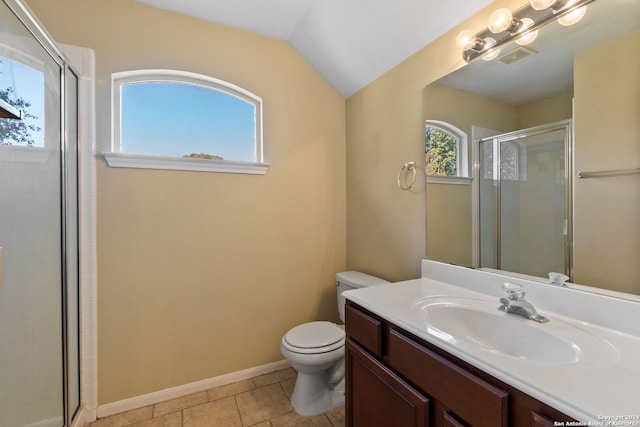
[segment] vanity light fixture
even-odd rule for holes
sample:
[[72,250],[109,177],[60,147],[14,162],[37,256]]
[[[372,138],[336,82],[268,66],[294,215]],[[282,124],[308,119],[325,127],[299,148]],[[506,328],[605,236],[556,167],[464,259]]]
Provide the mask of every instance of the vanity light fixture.
[[496,42],[493,38],[489,37],[482,39],[479,38],[469,30],[465,30],[459,34],[456,39],[457,44],[464,50],[484,51],[485,53],[482,59],[491,60],[498,56],[500,49],[491,49]]
[[458,45],[464,50],[470,50],[487,52],[483,58],[493,56],[494,59],[493,52],[499,53],[499,49],[495,50],[490,49],[496,42],[494,38],[489,37],[482,39],[475,36],[470,30],[467,30],[462,32],[458,35],[456,40]]
[[464,50],[472,49],[475,50],[479,50],[484,48],[483,40],[476,37],[474,33],[470,30],[465,30],[458,34],[456,41],[458,46]]
[[582,6],[574,10],[559,18],[558,21],[559,24],[565,26],[569,26],[573,25],[582,19],[586,13],[586,6]]
[[543,10],[551,7],[558,0],[531,0],[530,3],[531,7],[536,10]]
[[487,61],[491,61],[497,57],[500,53],[500,48],[496,47],[494,47],[496,43],[495,39],[489,37],[483,40],[485,41],[486,47],[485,53],[482,57],[482,59]]
[[518,19],[513,16],[511,11],[507,8],[501,8],[492,13],[489,19],[488,28],[492,33],[497,34],[506,31],[512,34],[516,34],[522,26],[522,21]]
[[470,62],[479,57],[487,60],[491,60],[498,56],[502,45],[514,40],[518,45],[526,45],[534,41],[538,35],[539,29],[550,22],[557,21],[564,26],[573,25],[581,19],[586,12],[586,6],[596,0],[532,0],[513,13],[507,8],[501,8],[491,14],[487,28],[475,34],[468,29],[458,34],[457,41],[462,50],[465,61]]
[[529,31],[529,30],[534,23],[531,18],[524,18],[521,20],[522,24],[522,35],[515,40],[518,45],[524,46],[529,44],[533,42],[538,36],[539,30]]

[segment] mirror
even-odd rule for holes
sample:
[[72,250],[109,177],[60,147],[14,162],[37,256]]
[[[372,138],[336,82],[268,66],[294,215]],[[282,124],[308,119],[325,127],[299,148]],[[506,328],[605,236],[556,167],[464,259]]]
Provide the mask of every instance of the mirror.
[[[640,119],[640,2],[633,0],[598,0],[589,4],[585,17],[574,26],[564,27],[554,21],[541,29],[537,39],[528,46],[505,45],[497,59],[490,61],[477,60],[429,85],[424,90],[425,137],[429,138],[429,123],[445,123],[464,132],[468,139],[470,177],[458,176],[447,177],[427,175],[427,258],[463,266],[501,268],[499,264],[485,262],[488,251],[518,260],[501,269],[511,272],[538,276],[548,281],[545,273],[565,268],[573,283],[640,296]],[[556,144],[553,153],[537,134],[542,129],[555,128],[568,124],[567,136],[556,136],[567,145]],[[550,240],[544,240],[546,234],[564,246],[560,250],[566,259],[565,266],[547,267],[542,260],[552,252]],[[486,228],[503,230],[493,248],[487,240],[492,233],[482,232]],[[544,172],[550,187],[538,187],[533,176]],[[554,226],[536,220],[552,216],[561,221]],[[494,212],[488,226],[480,221],[487,212]],[[482,195],[483,186],[494,192],[488,199]],[[506,203],[505,190],[518,195]],[[511,159],[511,166],[503,164],[499,153],[506,159]],[[505,236],[518,244],[505,244]],[[501,142],[511,142],[510,152]],[[517,211],[517,219],[510,218]]]

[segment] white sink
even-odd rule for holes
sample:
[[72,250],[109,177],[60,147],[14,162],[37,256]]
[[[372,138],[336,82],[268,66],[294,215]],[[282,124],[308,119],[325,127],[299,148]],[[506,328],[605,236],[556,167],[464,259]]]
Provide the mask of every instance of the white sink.
[[580,362],[592,364],[609,363],[617,359],[617,351],[608,343],[577,327],[553,318],[547,323],[542,324],[514,314],[505,313],[497,309],[501,303],[478,299],[458,297],[426,297],[415,301],[414,308],[425,322],[427,332],[455,346],[465,348],[474,347],[482,351],[533,362],[552,363],[575,363]]

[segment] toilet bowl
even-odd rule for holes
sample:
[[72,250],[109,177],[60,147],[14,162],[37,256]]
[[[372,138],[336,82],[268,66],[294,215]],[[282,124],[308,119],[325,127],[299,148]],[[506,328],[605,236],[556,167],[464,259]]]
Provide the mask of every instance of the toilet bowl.
[[292,405],[296,411],[302,415],[309,416],[321,414],[329,411],[344,404],[344,388],[343,384],[344,372],[345,338],[344,328],[330,322],[319,321],[302,324],[289,331],[282,339],[281,352],[298,374],[291,401]]
[[[301,324],[291,329],[283,337],[281,343],[281,353],[298,373],[291,401],[293,407],[300,415],[309,416],[322,414],[344,405],[344,370],[345,336],[344,326],[325,321],[317,321]],[[340,317],[344,322],[344,308],[345,300],[341,292],[362,287],[389,283],[379,278],[353,271],[337,273],[337,292]]]

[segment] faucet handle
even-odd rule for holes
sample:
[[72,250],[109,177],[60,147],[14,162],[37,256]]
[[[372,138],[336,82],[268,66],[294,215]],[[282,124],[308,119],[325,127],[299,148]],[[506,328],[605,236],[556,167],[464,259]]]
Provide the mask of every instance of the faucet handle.
[[565,282],[571,279],[567,276],[561,273],[555,272],[551,272],[547,274],[549,275],[548,276],[551,284],[554,284],[565,287],[567,286]]
[[523,300],[526,293],[521,285],[510,282],[506,282],[502,285],[502,289],[506,292],[509,299],[512,300]]

